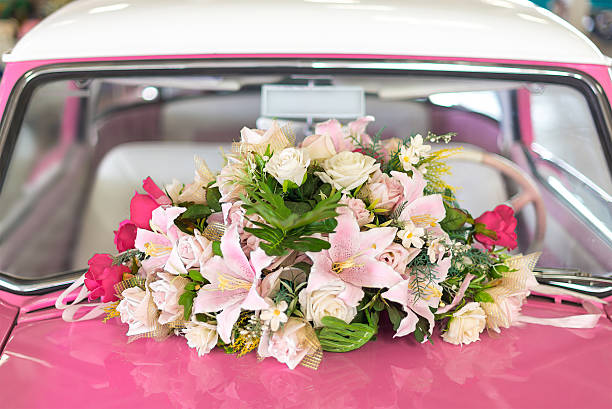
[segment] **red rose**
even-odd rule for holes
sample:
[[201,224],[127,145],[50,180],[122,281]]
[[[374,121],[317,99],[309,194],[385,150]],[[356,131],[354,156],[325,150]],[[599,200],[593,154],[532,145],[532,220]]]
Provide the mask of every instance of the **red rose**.
[[150,195],[135,193],[135,194],[130,203],[130,220],[138,227],[144,229],[150,229],[150,222],[153,210],[160,206]]
[[115,294],[114,285],[123,280],[123,275],[131,270],[126,266],[121,264],[117,265],[112,265],[113,259],[109,254],[96,254],[88,261],[89,269],[85,275],[84,283],[86,287],[90,292],[88,299],[90,301],[100,298],[102,302],[112,302],[118,299]]
[[121,222],[117,231],[114,231],[115,235],[114,243],[115,243],[117,249],[120,253],[134,248],[135,241],[137,233],[137,227],[132,221],[128,219]]
[[475,220],[475,224],[483,224],[487,230],[494,232],[496,237],[489,237],[493,234],[476,233],[474,237],[478,241],[483,244],[489,249],[496,245],[513,249],[517,247],[517,235],[515,231],[517,224],[513,209],[506,205],[499,205],[492,211],[487,211]]

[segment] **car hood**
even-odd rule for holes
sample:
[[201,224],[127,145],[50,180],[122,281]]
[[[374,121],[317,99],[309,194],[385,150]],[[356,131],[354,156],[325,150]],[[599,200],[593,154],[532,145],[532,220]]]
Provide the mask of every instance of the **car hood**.
[[[170,408],[301,407],[391,408],[430,407],[482,408],[499,407],[607,407],[612,400],[612,322],[603,317],[594,329],[566,329],[528,324],[503,330],[501,334],[481,334],[481,341],[461,347],[449,344],[434,335],[434,344],[418,344],[413,338],[392,339],[392,329],[382,328],[377,340],[351,353],[326,353],[318,371],[299,366],[293,371],[271,358],[258,362],[254,353],[238,359],[219,350],[202,357],[187,346],[184,338],[172,337],[163,342],[143,339],[127,344],[126,326],[116,322],[92,321],[68,324],[56,318],[20,324],[13,331],[0,360],[0,387],[3,398],[8,398],[13,408],[88,407]],[[580,312],[576,307],[552,304],[544,301],[530,300],[523,311],[531,315],[575,314]]]

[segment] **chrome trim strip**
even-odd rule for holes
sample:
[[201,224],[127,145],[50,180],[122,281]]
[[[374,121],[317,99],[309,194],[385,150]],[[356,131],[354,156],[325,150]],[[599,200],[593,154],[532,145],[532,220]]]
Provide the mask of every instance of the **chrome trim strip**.
[[602,201],[612,205],[612,196],[597,185],[589,178],[576,169],[571,165],[563,160],[555,156],[550,151],[539,144],[534,142],[531,147],[532,151],[538,155],[538,159],[548,163],[557,169],[565,172],[579,182],[585,185],[588,189]]
[[[0,125],[0,188],[10,160],[5,156],[12,153],[13,146],[6,145],[14,142],[9,139],[11,130],[21,125],[13,120],[19,112],[18,106],[29,84],[47,76],[89,76],[93,73],[100,77],[118,75],[145,75],[157,71],[178,70],[188,74],[188,70],[232,70],[255,71],[264,69],[287,70],[305,69],[336,70],[367,70],[385,72],[409,72],[435,75],[440,72],[465,76],[477,74],[488,74],[492,76],[525,77],[533,82],[535,77],[542,77],[542,82],[562,82],[562,80],[572,80],[587,86],[591,93],[596,98],[598,111],[591,114],[601,113],[601,118],[596,115],[595,121],[600,133],[609,168],[612,170],[612,113],[609,103],[601,86],[596,80],[582,72],[554,67],[467,62],[460,61],[456,62],[420,60],[391,60],[335,59],[325,60],[321,59],[299,58],[291,59],[285,59],[201,60],[164,60],[83,62],[54,64],[37,67],[25,73],[16,83],[9,96]],[[75,273],[48,280],[44,280],[34,283],[29,280],[19,280],[0,274],[0,287],[13,292],[27,294],[48,290],[69,284],[79,276]]]
[[63,274],[55,277],[43,279],[20,279],[0,273],[0,289],[13,293],[21,295],[32,295],[59,289],[63,288],[68,286],[81,276],[86,270],[79,270],[77,271]]

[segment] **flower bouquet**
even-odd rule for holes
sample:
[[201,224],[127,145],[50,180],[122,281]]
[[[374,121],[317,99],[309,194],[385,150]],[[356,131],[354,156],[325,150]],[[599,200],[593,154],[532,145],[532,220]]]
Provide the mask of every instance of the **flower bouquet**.
[[269,130],[242,128],[240,142],[235,143],[220,174],[213,174],[202,160],[196,157],[195,179],[190,185],[175,181],[161,189],[149,177],[143,181],[144,194],[135,194],[130,203],[130,218],[122,222],[114,235],[118,255],[96,254],[89,261],[89,270],[65,294],[83,285],[73,305],[57,302],[67,320],[73,320],[78,301],[101,299],[83,319],[105,314],[104,321],[116,316],[127,325],[129,341],[144,337],[162,340],[171,335],[183,336],[200,356],[217,347],[239,356],[255,350],[260,358],[273,357],[293,369],[300,364],[316,369],[324,351],[345,352],[359,348],[376,336],[381,320],[389,320],[398,338],[411,335],[421,342],[431,339],[436,325],[444,341],[460,345],[477,341],[485,328],[498,332],[512,325],[535,280],[532,271],[538,255],[510,257],[506,250],[517,247],[513,209],[503,204],[477,218],[461,208],[443,177],[450,170],[445,160],[458,149],[432,150],[430,143],[449,142],[453,134],[383,139],[364,133],[372,117],[365,117],[344,126],[334,119],[316,125],[315,133],[296,146],[291,130],[274,124]]

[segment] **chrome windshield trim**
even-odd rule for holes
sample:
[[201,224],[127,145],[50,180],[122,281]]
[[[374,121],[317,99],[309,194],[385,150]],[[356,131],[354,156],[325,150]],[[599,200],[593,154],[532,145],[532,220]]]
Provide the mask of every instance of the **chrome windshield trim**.
[[563,170],[574,179],[585,185],[585,187],[594,194],[602,201],[612,205],[612,196],[597,185],[589,178],[565,161],[555,156],[550,151],[539,144],[534,142],[531,146],[533,152],[538,155],[538,159],[548,163],[559,170]]
[[0,289],[13,293],[21,295],[33,295],[42,293],[63,288],[68,286],[81,276],[86,270],[77,270],[79,271],[72,272],[49,278],[37,279],[21,279],[0,273]]
[[[394,72],[398,73],[407,72],[431,75],[442,73],[466,77],[487,74],[489,79],[509,79],[561,83],[573,82],[572,87],[586,86],[591,94],[583,93],[587,99],[599,133],[608,165],[608,171],[612,173],[612,110],[602,87],[594,78],[580,71],[560,67],[511,64],[469,62],[459,61],[455,62],[428,60],[340,59],[285,58],[271,59],[254,59],[250,58],[229,60],[220,58],[201,60],[189,59],[101,61],[62,63],[39,66],[25,73],[15,84],[8,99],[0,125],[0,189],[9,163],[16,136],[10,134],[21,125],[24,104],[19,104],[24,97],[29,97],[30,85],[47,77],[68,78],[91,78],[93,73],[97,77],[120,76],[140,76],[174,70],[187,74],[196,70],[229,70],[233,72],[249,73],[269,69],[284,71],[307,70],[321,70],[321,75],[328,71],[353,70],[360,70],[384,73]],[[43,279],[36,282],[29,280],[21,280],[0,274],[0,289],[23,294],[29,294],[46,291],[70,284],[83,272],[63,275],[52,279]],[[592,95],[596,101],[590,100]]]

